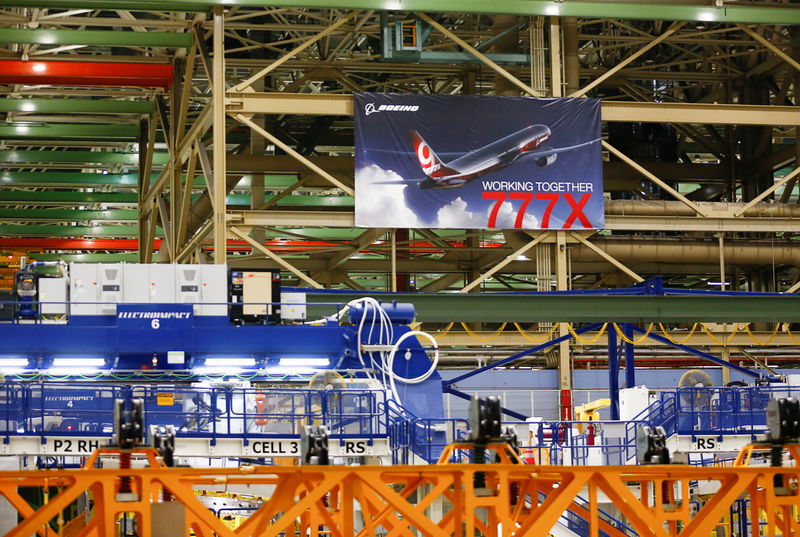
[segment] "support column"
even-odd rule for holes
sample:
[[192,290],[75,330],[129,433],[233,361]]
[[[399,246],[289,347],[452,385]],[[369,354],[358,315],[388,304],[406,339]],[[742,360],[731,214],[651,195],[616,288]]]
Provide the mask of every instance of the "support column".
[[[559,343],[559,379],[561,420],[570,420],[572,416],[572,374],[570,360],[570,352],[569,337]],[[566,232],[559,230],[556,234],[555,254],[556,264],[556,288],[560,291],[568,290],[567,254],[566,245]],[[559,326],[559,337],[570,335],[566,323],[561,322]]]
[[564,75],[566,86],[566,94],[569,95],[576,91],[580,88],[579,81],[578,37],[577,18],[573,17],[563,17],[562,23],[564,42],[563,52],[564,62]]
[[550,21],[550,55],[551,77],[551,89],[553,97],[559,97],[563,96],[561,84],[562,83],[561,70],[561,51],[560,28],[560,21],[558,17],[551,17]]
[[213,194],[214,254],[216,264],[226,264],[227,251],[226,244],[226,191],[224,187],[226,178],[226,134],[225,127],[226,119],[224,98],[226,89],[225,84],[224,41],[224,11],[222,6],[215,6],[213,12],[213,82],[212,86],[213,114],[213,165],[215,185]]
[[615,329],[612,327],[607,329],[608,339],[608,360],[609,382],[609,397],[611,401],[611,420],[620,420],[619,397],[619,361],[617,345],[617,335]]
[[[626,384],[627,389],[636,385],[635,376],[634,349],[634,345],[626,341],[624,345],[625,351]],[[626,338],[633,341],[634,328],[632,323],[624,323],[623,328],[623,332]]]

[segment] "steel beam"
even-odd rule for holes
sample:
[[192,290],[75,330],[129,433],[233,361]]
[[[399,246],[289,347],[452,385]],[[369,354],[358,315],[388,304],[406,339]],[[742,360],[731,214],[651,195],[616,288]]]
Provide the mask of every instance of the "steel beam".
[[0,43],[7,44],[69,45],[105,46],[157,47],[178,48],[185,48],[191,46],[191,34],[185,33],[147,31],[149,32],[101,30],[70,30],[1,28],[0,33]]
[[[0,225],[0,235],[7,237],[24,237],[26,236],[35,237],[136,237],[138,233],[138,226],[72,226],[50,225]],[[156,232],[158,236],[163,236],[162,230],[159,227]],[[62,246],[58,246],[57,249],[62,249]]]
[[[449,322],[455,320],[467,322],[552,322],[556,321],[579,322],[604,322],[608,321],[644,323],[655,322],[792,322],[800,320],[800,295],[763,296],[658,296],[646,295],[632,296],[620,295],[504,294],[483,293],[479,294],[373,293],[374,297],[384,302],[397,301],[415,304],[416,320],[422,322]],[[364,296],[364,292],[311,293],[307,297],[308,303],[344,304],[349,301]],[[309,306],[309,319],[321,315],[325,307]]]
[[772,125],[776,126],[797,125],[800,120],[800,108],[787,106],[726,104],[686,103],[655,103],[616,101],[604,101],[601,106],[601,116],[604,121],[674,123],[714,124],[735,125]]
[[[602,121],[625,122],[690,123],[702,124],[764,125],[784,126],[800,124],[800,108],[787,106],[723,104],[691,103],[672,103],[605,101],[601,103],[601,117]],[[331,94],[233,93],[228,93],[226,97],[226,110],[230,113],[251,114],[255,113],[317,115],[353,115],[354,108],[352,96]]]
[[49,114],[151,114],[154,109],[154,102],[141,100],[79,99],[71,98],[67,99],[21,98],[0,98],[0,112],[5,113],[11,112]]
[[[137,187],[138,174],[113,174],[70,172],[49,172],[7,171],[0,173],[0,186],[35,186],[39,187],[52,186],[80,187],[89,186],[104,186],[108,185],[122,187]],[[150,175],[154,179],[156,174]]]
[[[547,16],[663,20],[680,20],[709,22],[793,25],[800,24],[800,12],[790,7],[752,7],[727,4],[722,8],[716,8],[711,5],[666,3],[653,3],[645,1],[623,2],[595,2],[576,0],[555,3],[551,0],[498,0],[489,4],[476,0],[406,0],[402,3],[381,5],[381,9],[411,11],[470,13],[504,13],[531,16]],[[140,11],[210,11],[213,6],[219,4],[219,0],[72,0],[69,5],[74,8],[89,9],[124,9]],[[225,0],[225,7],[291,7],[357,9],[376,9],[374,0]],[[64,8],[63,0],[37,0],[36,6],[43,8]],[[0,0],[0,6],[19,7],[30,7],[30,0]]]
[[173,70],[171,64],[99,62],[29,61],[13,60],[0,60],[0,84],[15,84],[38,85],[43,84],[73,86],[149,87],[167,89],[173,83]]
[[[0,150],[0,163],[20,164],[39,163],[121,164],[138,165],[138,153],[130,153],[103,151],[43,151],[21,150]],[[165,164],[168,160],[168,155],[164,153],[156,153],[153,157],[154,164]]]
[[40,125],[30,125],[22,123],[5,123],[0,125],[0,139],[26,139],[49,140],[133,140],[137,138],[139,133],[138,125],[126,124],[114,125],[55,123]]
[[[18,249],[45,250],[75,250],[98,251],[136,251],[138,247],[138,240],[134,239],[81,239],[59,238],[20,238],[0,237],[0,248]],[[160,247],[161,240],[154,240],[154,248]]]
[[[606,215],[605,229],[616,231],[634,231],[651,232],[655,230],[677,231],[726,232],[737,232],[800,233],[800,220],[792,217],[750,217],[714,216],[701,218],[697,217],[670,216]],[[229,221],[241,226],[294,227],[354,227],[354,213],[347,211],[324,211],[320,212],[300,211],[236,211],[228,214]]]
[[48,220],[65,221],[103,220],[108,221],[135,221],[137,218],[137,211],[133,210],[113,209],[92,211],[94,210],[41,209],[12,209],[0,208],[0,220],[6,220],[17,221],[21,220],[38,221]]
[[[752,347],[758,342],[762,343],[770,341],[770,346],[781,347],[797,347],[791,338],[798,339],[799,334],[793,332],[793,336],[781,331],[772,338],[772,332],[751,331],[752,337],[743,330],[734,334],[721,332],[718,328],[710,329],[715,341],[699,326],[691,336],[685,330],[677,331],[667,330],[667,334],[675,341],[698,347],[720,347],[719,342],[724,342],[735,353],[735,347]],[[440,348],[445,347],[485,347],[489,337],[493,346],[527,347],[531,345],[531,339],[544,341],[548,332],[524,331],[529,340],[511,325],[498,335],[495,331],[486,331],[472,332],[475,337],[463,331],[452,330],[443,335],[436,335],[436,329],[428,329],[436,338]],[[636,349],[668,346],[670,344],[648,338],[637,344]],[[604,333],[593,345],[599,347],[607,347],[609,332],[614,340],[617,332],[612,328]],[[580,348],[592,346],[572,339],[571,346]],[[656,323],[653,332],[663,336],[664,334]],[[594,334],[589,334],[583,339],[593,339]]]
[[35,257],[37,261],[58,261],[86,263],[117,263],[121,262],[134,263],[138,262],[138,254],[120,253],[111,254],[107,253],[88,253],[72,254],[60,252],[61,253],[36,253]]
[[28,205],[67,204],[103,203],[124,204],[134,204],[138,201],[136,193],[112,192],[85,192],[35,191],[0,191],[0,202],[7,203],[20,203]]

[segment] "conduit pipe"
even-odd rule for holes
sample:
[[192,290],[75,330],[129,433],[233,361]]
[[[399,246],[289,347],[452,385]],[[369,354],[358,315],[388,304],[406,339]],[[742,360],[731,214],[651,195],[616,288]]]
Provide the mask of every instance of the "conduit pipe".
[[[611,215],[664,216],[696,216],[695,212],[681,202],[657,200],[647,201],[619,200],[607,200],[605,204],[605,214]],[[742,217],[795,217],[800,218],[800,206],[774,203],[759,203],[747,210]],[[731,215],[740,208],[744,207],[745,203],[705,202],[696,202],[698,206],[707,210],[711,213],[723,213]]]
[[[691,240],[680,238],[663,237],[658,240],[649,239],[605,238],[589,238],[592,243],[616,259],[624,263],[634,262],[665,263],[700,263],[719,264],[720,251],[718,242]],[[727,264],[765,265],[800,264],[800,244],[774,243],[765,241],[759,242],[744,240],[726,239],[723,253]],[[570,246],[570,255],[573,262],[588,261],[603,261],[602,257],[581,243]]]

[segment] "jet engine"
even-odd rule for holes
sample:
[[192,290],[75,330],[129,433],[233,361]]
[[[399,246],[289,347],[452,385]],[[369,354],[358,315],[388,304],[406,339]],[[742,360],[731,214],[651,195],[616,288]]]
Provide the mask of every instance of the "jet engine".
[[553,154],[538,158],[535,160],[536,164],[540,167],[547,167],[555,163],[557,159],[557,154],[553,153]]

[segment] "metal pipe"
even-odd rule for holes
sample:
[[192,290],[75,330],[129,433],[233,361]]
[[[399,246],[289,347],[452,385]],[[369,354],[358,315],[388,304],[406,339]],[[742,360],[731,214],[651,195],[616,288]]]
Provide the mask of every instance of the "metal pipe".
[[[617,239],[603,238],[591,240],[594,245],[621,262],[676,263],[698,263],[719,264],[721,251],[718,244],[708,241],[689,241],[679,238],[661,238],[657,241],[650,239]],[[800,258],[800,244],[786,243],[773,244],[768,242],[742,242],[728,239],[722,250],[726,263],[760,265],[773,261],[777,264],[796,264]],[[584,245],[578,244],[571,247],[572,261],[596,261],[605,260],[598,253]]]
[[[607,200],[605,206],[606,215],[668,216],[695,216],[695,212],[681,202],[655,200],[651,201]],[[800,217],[800,206],[783,204],[767,203],[760,203],[751,207],[741,215],[745,217]],[[705,202],[697,202],[699,206],[708,209],[710,213],[728,213],[732,214],[744,207],[745,203]]]

